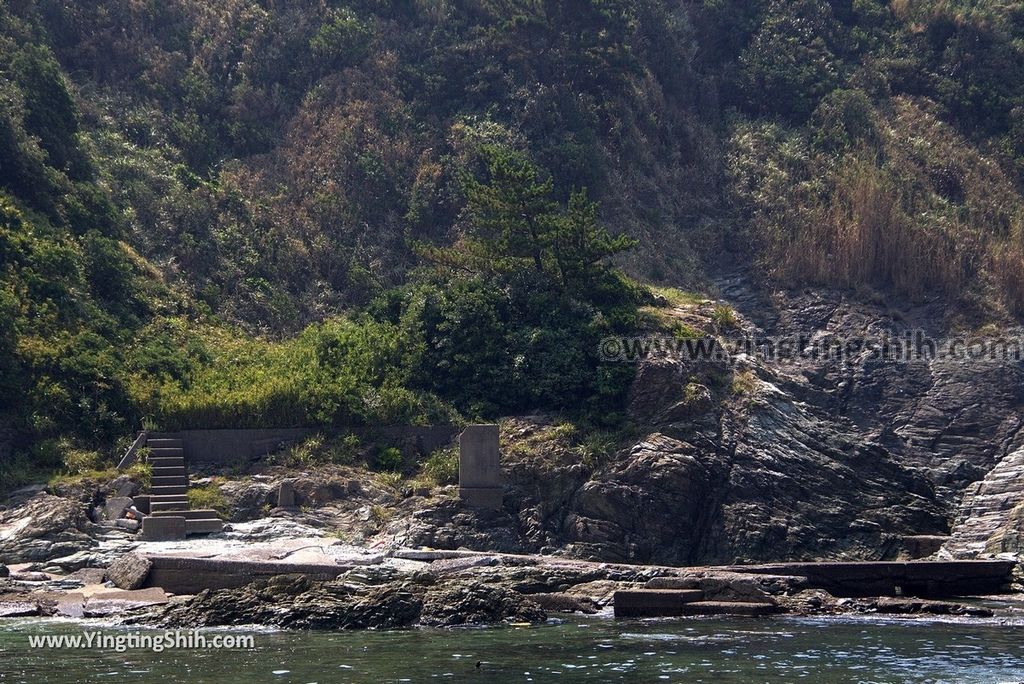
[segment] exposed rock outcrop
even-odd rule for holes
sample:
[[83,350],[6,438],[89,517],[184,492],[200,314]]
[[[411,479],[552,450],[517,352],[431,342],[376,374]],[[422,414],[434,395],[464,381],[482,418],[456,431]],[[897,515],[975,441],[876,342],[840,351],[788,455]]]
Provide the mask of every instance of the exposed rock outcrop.
[[960,508],[960,513],[949,540],[943,546],[942,555],[960,558],[974,558],[1006,553],[1021,554],[1024,550],[1024,448],[1020,448],[1004,457],[982,480],[968,487]]
[[[1014,361],[883,361],[867,350],[855,350],[840,359],[798,354],[779,360],[743,355],[730,364],[669,354],[641,360],[628,403],[630,429],[595,446],[595,435],[548,416],[513,417],[502,422],[504,508],[494,512],[463,507],[452,488],[426,488],[387,480],[352,467],[329,465],[292,470],[270,464],[252,478],[216,480],[234,521],[248,526],[224,533],[231,539],[273,539],[282,535],[340,534],[351,543],[564,555],[594,559],[680,565],[784,560],[885,559],[928,556],[958,522],[942,553],[952,557],[1020,552],[1024,517],[1024,369]],[[834,291],[763,293],[738,277],[720,281],[724,297],[739,313],[726,327],[711,300],[660,310],[658,316],[717,335],[785,336],[799,349],[825,339],[856,340],[898,338],[920,330],[942,341],[952,328],[937,305],[903,305],[900,312]],[[110,562],[110,554],[89,541],[90,525],[67,498],[49,497],[0,512],[0,561],[56,560],[69,569]],[[132,482],[80,493],[79,501],[119,509]],[[293,484],[295,507],[277,508],[276,492],[284,479]]]
[[22,505],[0,512],[0,562],[10,564],[48,560],[84,551],[95,545],[95,540],[86,533],[92,527],[86,516],[84,507],[76,501],[43,493],[39,493]]
[[333,582],[313,583],[306,579],[284,575],[234,590],[205,591],[185,603],[171,606],[154,618],[163,626],[178,627],[253,624],[306,629],[358,629],[369,628],[392,629],[416,625],[445,626],[478,623],[521,622],[542,622],[547,616],[538,605],[512,590],[471,581],[453,580],[432,584],[408,575],[380,583],[352,582],[346,575]]

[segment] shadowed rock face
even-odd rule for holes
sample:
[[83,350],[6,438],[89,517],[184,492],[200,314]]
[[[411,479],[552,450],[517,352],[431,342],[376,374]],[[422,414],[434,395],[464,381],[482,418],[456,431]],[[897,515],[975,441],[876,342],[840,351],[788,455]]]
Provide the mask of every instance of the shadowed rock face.
[[[891,363],[865,357],[849,363],[802,362],[772,369],[780,378],[779,387],[797,399],[851,424],[857,434],[884,447],[903,464],[923,470],[944,504],[957,502],[965,486],[983,477],[1001,458],[1023,443],[1024,367],[1014,362],[945,362]],[[780,296],[759,311],[753,301],[741,300],[769,334],[835,335],[847,339],[886,333],[898,337],[921,330],[936,340],[950,339],[951,334],[939,311],[929,306],[911,307],[895,317],[883,307],[851,302],[838,293],[822,292]],[[1021,335],[1021,330],[1011,330],[1008,335]]]

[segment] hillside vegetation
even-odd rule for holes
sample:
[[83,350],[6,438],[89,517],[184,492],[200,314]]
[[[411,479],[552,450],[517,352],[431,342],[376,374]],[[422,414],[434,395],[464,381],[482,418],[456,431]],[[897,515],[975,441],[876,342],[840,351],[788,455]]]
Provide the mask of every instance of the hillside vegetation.
[[909,299],[936,298],[998,320],[1024,313],[1024,6],[997,0],[711,0],[671,3],[646,0],[255,2],[18,0],[0,7],[0,425],[13,429],[18,454],[0,475],[11,483],[35,468],[61,468],[61,452],[96,452],[96,464],[145,419],[163,427],[421,422],[542,410],[570,411],[604,422],[618,421],[631,369],[600,362],[596,341],[612,332],[629,332],[649,294],[633,280],[697,287],[722,263],[747,265],[764,283],[841,286]]

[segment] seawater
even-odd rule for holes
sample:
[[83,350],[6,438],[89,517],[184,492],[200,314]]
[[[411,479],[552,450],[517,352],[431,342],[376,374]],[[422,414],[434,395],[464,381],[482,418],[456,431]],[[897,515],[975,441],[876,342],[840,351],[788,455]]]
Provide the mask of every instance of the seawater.
[[290,632],[235,628],[226,632],[253,635],[256,648],[242,651],[184,650],[114,652],[101,650],[47,650],[30,648],[28,636],[101,629],[105,634],[138,629],[53,620],[0,620],[0,683],[70,682],[253,683],[509,682],[971,682],[1024,682],[1024,625],[1019,622],[859,618],[827,618],[616,620],[605,617],[575,617],[537,626],[344,632]]

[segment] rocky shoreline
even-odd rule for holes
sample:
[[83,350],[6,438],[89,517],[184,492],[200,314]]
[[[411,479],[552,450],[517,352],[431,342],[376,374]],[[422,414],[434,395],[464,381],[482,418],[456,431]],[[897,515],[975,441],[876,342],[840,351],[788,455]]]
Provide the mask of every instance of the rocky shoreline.
[[286,629],[384,629],[539,623],[563,614],[609,614],[617,592],[685,589],[700,593],[704,604],[720,608],[712,613],[747,614],[728,610],[729,606],[768,606],[772,614],[799,616],[860,615],[1024,619],[1024,603],[1019,596],[987,597],[988,601],[936,600],[892,596],[841,598],[807,584],[806,578],[766,574],[750,574],[721,569],[677,568],[572,562],[548,557],[514,557],[480,554],[424,561],[389,555],[370,565],[349,568],[330,581],[315,581],[304,575],[285,572],[233,588],[202,590],[195,594],[169,594],[159,587],[144,586],[152,564],[143,556],[129,553],[107,569],[84,569],[62,576],[41,572],[32,564],[16,566],[0,583],[0,617],[46,617],[97,618],[121,624],[159,628],[190,628],[255,625]]
[[[995,602],[919,599],[908,596],[838,596],[793,574],[743,572],[732,568],[684,567],[596,562],[558,554],[410,550],[399,535],[370,537],[354,543],[341,540],[306,511],[272,511],[270,516],[233,524],[224,533],[177,543],[145,543],[115,523],[93,520],[95,496],[80,493],[60,496],[35,489],[0,512],[0,618],[56,616],[163,628],[258,625],[288,629],[393,629],[419,626],[446,627],[475,624],[539,623],[562,614],[611,614],[616,592],[675,589],[700,593],[698,612],[728,614],[951,616],[967,618],[1024,619],[1019,597],[1001,597]],[[187,570],[176,580],[159,568],[162,559],[175,555],[201,563],[252,563],[236,573],[245,581],[223,586],[201,582],[199,570]],[[130,492],[136,485],[124,477],[102,485],[106,493]],[[438,511],[450,504],[441,499],[429,510]],[[244,576],[258,565],[260,576]],[[477,516],[470,511],[456,511],[457,516]]]

